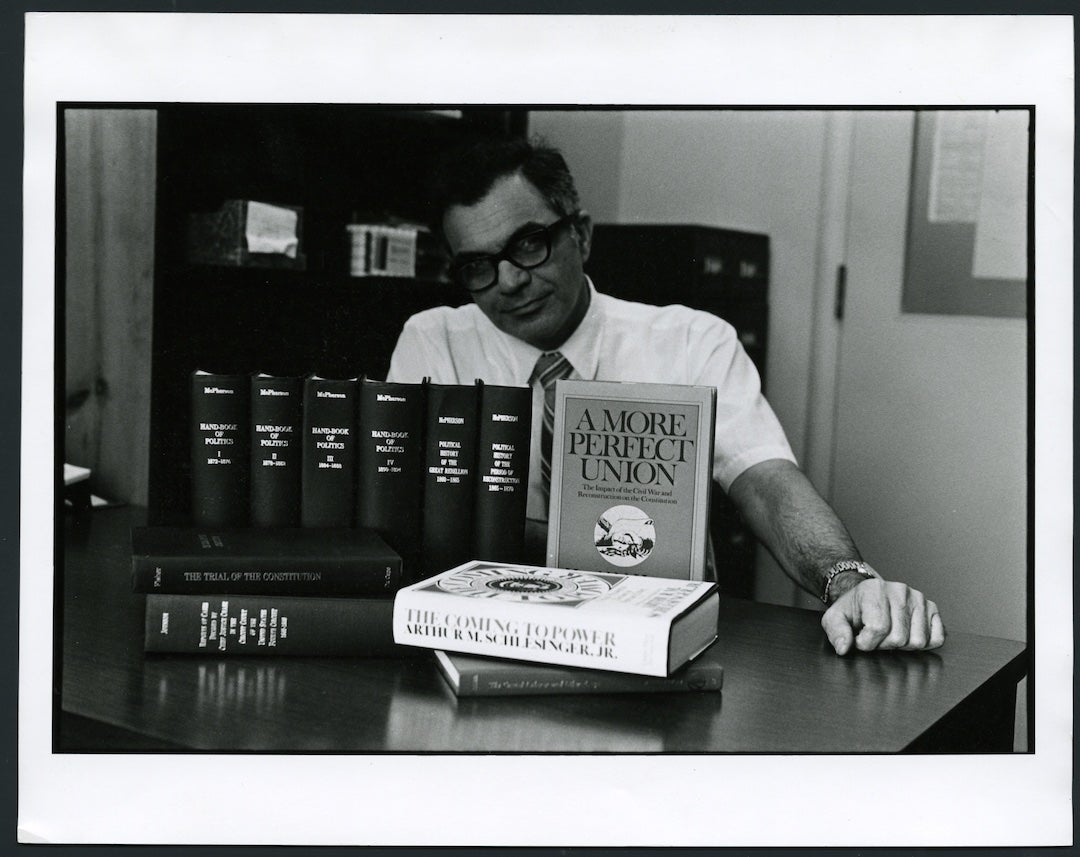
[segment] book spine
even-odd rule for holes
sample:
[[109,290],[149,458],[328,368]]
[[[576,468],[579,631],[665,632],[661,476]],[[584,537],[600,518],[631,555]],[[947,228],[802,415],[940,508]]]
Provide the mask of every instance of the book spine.
[[666,677],[670,624],[657,619],[629,618],[602,611],[591,615],[543,603],[516,603],[483,597],[404,589],[395,596],[394,640],[402,644],[472,654],[551,664]]
[[388,598],[338,599],[220,595],[151,594],[146,596],[144,642],[145,652],[215,655],[291,655],[380,656],[408,654],[395,646],[391,631],[393,600]]
[[305,558],[238,559],[233,557],[163,556],[133,556],[132,561],[133,592],[183,594],[293,595],[333,597],[389,594],[397,591],[403,583],[401,562],[380,559],[343,561],[317,557]]
[[293,527],[299,524],[301,459],[300,448],[302,401],[302,384],[300,378],[282,378],[260,375],[252,378],[250,411],[251,435],[250,511],[251,525],[257,527]]
[[702,692],[719,690],[722,686],[722,668],[718,668],[692,672],[688,670],[685,675],[666,677],[638,676],[594,670],[582,671],[580,676],[567,675],[556,678],[531,678],[510,670],[503,673],[463,673],[456,696],[513,696],[570,694],[684,692]]
[[310,377],[304,380],[301,491],[301,526],[306,527],[348,527],[354,525],[355,511],[356,436],[356,381],[351,379],[341,380]]
[[425,385],[419,384],[388,383],[363,379],[359,391],[357,524],[375,530],[401,555],[410,574],[418,567],[420,542],[424,463]]
[[191,520],[196,525],[221,526],[244,526],[248,523],[249,427],[250,382],[247,375],[225,375],[196,371],[191,377]]
[[471,560],[476,470],[478,386],[428,384],[427,391],[422,528],[422,552],[420,576],[429,576]]
[[523,562],[532,414],[532,388],[481,385],[480,401],[476,498],[473,541],[473,558],[514,563]]

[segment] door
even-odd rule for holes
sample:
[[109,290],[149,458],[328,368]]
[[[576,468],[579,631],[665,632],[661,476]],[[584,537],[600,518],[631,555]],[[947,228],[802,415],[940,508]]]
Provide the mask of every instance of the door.
[[1027,520],[1027,327],[1026,319],[905,313],[901,311],[915,119],[912,111],[858,112],[851,123],[846,229],[843,248],[846,282],[842,321],[837,322],[833,421],[816,447],[823,450],[831,442],[826,493],[865,556],[884,576],[905,581],[937,600],[949,629],[1025,640]]

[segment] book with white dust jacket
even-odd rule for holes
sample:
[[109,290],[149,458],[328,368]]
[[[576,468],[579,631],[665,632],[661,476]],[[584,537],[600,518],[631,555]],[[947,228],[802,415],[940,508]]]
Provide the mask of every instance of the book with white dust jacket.
[[402,589],[395,596],[393,624],[395,643],[428,648],[643,675],[668,676],[716,640],[719,603],[717,584],[708,582],[473,561]]

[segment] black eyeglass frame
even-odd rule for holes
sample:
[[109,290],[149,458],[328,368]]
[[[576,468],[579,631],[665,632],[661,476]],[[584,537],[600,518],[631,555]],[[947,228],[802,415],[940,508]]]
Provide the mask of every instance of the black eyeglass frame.
[[[577,220],[581,211],[574,211],[549,224],[518,235],[510,240],[507,245],[497,254],[475,256],[459,262],[452,262],[449,269],[452,279],[472,294],[485,291],[498,283],[498,268],[501,261],[507,261],[521,270],[532,270],[544,264],[550,259],[557,232],[564,226]],[[527,238],[534,237],[542,234],[547,248],[541,260],[530,263],[523,263],[513,258],[512,252],[518,243]],[[471,287],[461,278],[461,271],[466,267],[478,263],[490,263],[492,272],[492,279],[487,285]]]

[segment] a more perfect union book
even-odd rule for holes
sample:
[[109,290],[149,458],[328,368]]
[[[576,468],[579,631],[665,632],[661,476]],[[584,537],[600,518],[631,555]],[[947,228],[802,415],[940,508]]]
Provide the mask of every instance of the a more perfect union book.
[[441,651],[435,651],[437,666],[457,697],[627,693],[691,692],[720,691],[723,683],[723,667],[720,661],[718,644],[714,643],[699,656],[667,677],[646,676],[592,669],[564,667]]
[[393,602],[391,598],[316,598],[280,596],[151,594],[146,596],[144,638],[145,652],[214,655],[264,655],[383,657],[408,654],[408,650],[394,645],[391,628]]
[[474,561],[401,589],[394,599],[394,638],[399,644],[535,662],[665,677],[702,652],[717,636],[719,597],[716,583]]
[[556,387],[547,559],[550,566],[700,580],[705,577],[715,422],[715,387],[563,380]]
[[391,594],[402,586],[402,560],[377,533],[365,528],[349,528],[316,530],[299,528],[237,529],[155,526],[132,529],[132,578],[134,591],[197,594],[232,594],[339,596]]

